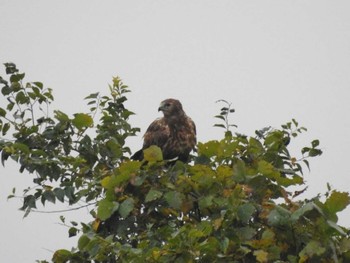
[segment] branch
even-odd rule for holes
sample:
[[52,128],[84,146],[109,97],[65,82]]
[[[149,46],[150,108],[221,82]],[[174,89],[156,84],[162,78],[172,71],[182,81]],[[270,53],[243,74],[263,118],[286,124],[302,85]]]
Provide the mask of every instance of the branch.
[[97,201],[93,203],[89,203],[85,205],[78,207],[66,209],[60,210],[47,211],[37,210],[32,210],[32,212],[41,213],[47,213],[49,214],[54,213],[58,213],[69,212],[77,210],[88,207],[89,206],[97,204]]

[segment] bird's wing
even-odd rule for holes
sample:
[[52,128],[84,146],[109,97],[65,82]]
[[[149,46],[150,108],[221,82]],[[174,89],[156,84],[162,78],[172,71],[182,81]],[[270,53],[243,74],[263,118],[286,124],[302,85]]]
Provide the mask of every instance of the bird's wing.
[[164,118],[159,118],[152,122],[148,128],[144,136],[144,140],[143,149],[150,147],[151,145],[155,145],[161,148],[162,148],[169,138],[170,134],[170,130],[169,127],[164,120]]

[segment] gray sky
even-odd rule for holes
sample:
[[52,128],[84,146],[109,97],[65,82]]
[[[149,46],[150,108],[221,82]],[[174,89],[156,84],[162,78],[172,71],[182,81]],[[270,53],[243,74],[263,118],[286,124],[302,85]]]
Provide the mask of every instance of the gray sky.
[[[142,129],[142,134],[128,142],[134,151],[142,144],[142,135],[149,123],[159,115],[157,108],[161,100],[170,97],[181,99],[186,113],[196,121],[199,141],[220,139],[223,133],[220,129],[212,127],[220,105],[214,104],[217,99],[225,99],[233,103],[236,113],[232,115],[232,121],[238,125],[238,132],[253,135],[254,130],[268,126],[278,127],[294,118],[310,130],[293,143],[293,150],[305,146],[313,139],[319,138],[324,155],[311,161],[311,173],[305,175],[309,190],[303,197],[310,197],[326,191],[326,182],[330,183],[337,190],[348,191],[350,184],[350,167],[348,163],[348,150],[350,146],[350,15],[350,2],[314,0],[304,1],[263,1],[259,0],[243,1],[228,0],[216,1],[181,1],[46,1],[40,0],[32,1],[0,0],[0,26],[1,30],[0,53],[0,63],[14,61],[19,68],[27,74],[27,81],[41,81],[54,90],[55,101],[51,109],[60,109],[71,114],[88,110],[82,98],[93,92],[107,93],[112,76],[119,75],[133,92],[129,95],[128,107],[138,114],[131,120],[134,125]],[[58,224],[59,214],[31,214],[25,220],[17,209],[21,204],[19,200],[5,200],[14,185],[19,190],[29,185],[32,179],[30,175],[18,174],[16,165],[10,163],[4,168],[0,167],[0,234],[0,256],[3,262],[33,262],[37,259],[50,259],[53,251],[59,248],[69,248],[76,243],[76,239],[68,239],[66,228]],[[65,213],[67,220],[91,220],[85,211]],[[350,209],[341,213],[340,223],[349,227]],[[65,208],[48,205],[45,210]]]

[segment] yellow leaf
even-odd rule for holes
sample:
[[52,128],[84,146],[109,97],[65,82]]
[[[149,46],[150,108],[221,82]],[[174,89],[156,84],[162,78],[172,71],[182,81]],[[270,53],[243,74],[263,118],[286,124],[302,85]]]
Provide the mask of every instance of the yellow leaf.
[[257,262],[259,262],[264,263],[268,261],[268,253],[266,251],[260,250],[256,250],[258,251],[254,251],[254,255],[256,258]]
[[161,251],[157,249],[158,250],[154,250],[153,249],[152,254],[154,260],[158,260],[161,255]]
[[80,130],[81,130],[88,127],[92,127],[93,125],[93,121],[92,117],[87,114],[83,113],[78,113],[74,115],[74,119],[72,120],[72,124],[77,128]]
[[97,218],[96,218],[94,222],[93,220],[92,227],[95,232],[97,232],[98,229],[101,222],[101,220]]
[[158,146],[153,145],[148,148],[144,150],[144,158],[146,161],[153,162],[162,161],[163,159],[162,151],[161,150]]
[[217,230],[221,227],[223,219],[222,218],[218,218],[214,220],[213,223],[214,229]]
[[101,184],[103,188],[104,187],[106,190],[108,188],[111,177],[109,176],[106,177],[101,180]]

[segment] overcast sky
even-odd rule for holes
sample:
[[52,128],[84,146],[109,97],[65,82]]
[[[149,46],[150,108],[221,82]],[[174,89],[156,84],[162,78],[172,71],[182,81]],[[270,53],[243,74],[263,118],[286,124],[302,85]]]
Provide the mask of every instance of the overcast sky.
[[[292,144],[293,150],[308,145],[312,139],[320,139],[324,153],[319,159],[311,160],[311,173],[304,175],[309,189],[303,198],[315,196],[318,192],[325,193],[327,181],[336,189],[348,192],[350,184],[349,146],[350,148],[350,1],[326,1],[320,0],[298,1],[225,0],[215,1],[196,0],[156,1],[86,1],[0,0],[0,63],[13,61],[27,76],[26,81],[40,81],[53,89],[55,98],[52,108],[70,113],[87,111],[83,98],[93,92],[108,93],[108,86],[113,76],[119,75],[132,90],[129,96],[128,108],[138,114],[131,120],[133,125],[142,128],[141,134],[128,142],[134,151],[141,146],[143,133],[151,121],[160,116],[157,110],[160,100],[171,97],[180,99],[186,112],[196,122],[199,142],[221,138],[223,132],[213,126],[219,107],[214,101],[224,99],[231,102],[236,110],[231,119],[238,127],[237,132],[253,135],[255,130],[268,126],[278,127],[294,118],[309,130]],[[5,168],[0,167],[0,257],[3,262],[33,262],[37,259],[50,259],[53,251],[59,248],[71,248],[77,241],[67,237],[67,228],[58,224],[60,214],[30,214],[28,218],[22,219],[23,213],[17,210],[21,205],[20,200],[5,201],[13,186],[20,190],[30,185],[32,178],[29,174],[19,174],[16,164],[9,163]],[[64,213],[67,220],[91,220],[86,211]],[[350,209],[341,213],[340,223],[349,227]],[[45,211],[56,210],[57,206],[47,206]],[[0,75],[4,76],[3,67]]]

